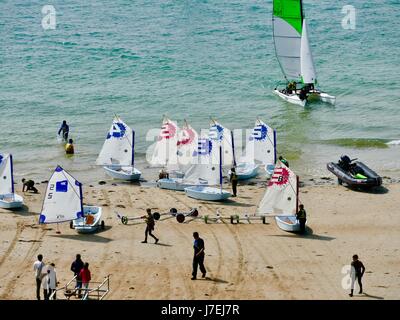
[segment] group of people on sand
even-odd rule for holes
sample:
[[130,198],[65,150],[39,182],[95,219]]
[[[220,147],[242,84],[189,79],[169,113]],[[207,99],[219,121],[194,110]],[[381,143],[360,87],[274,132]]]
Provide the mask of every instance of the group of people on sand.
[[[41,296],[40,293],[42,287],[43,289],[43,296],[44,300],[48,300],[51,298],[55,300],[57,287],[59,283],[57,279],[57,274],[54,263],[50,263],[46,265],[43,260],[43,255],[39,254],[37,257],[37,261],[35,261],[33,265],[33,269],[35,274],[36,286],[36,296],[37,300],[41,300]],[[81,254],[76,254],[76,260],[73,261],[71,265],[71,270],[76,278],[75,291],[79,298],[83,298],[82,297],[81,291],[89,288],[89,284],[91,280],[91,273],[89,269],[89,263],[84,263],[81,259]]]

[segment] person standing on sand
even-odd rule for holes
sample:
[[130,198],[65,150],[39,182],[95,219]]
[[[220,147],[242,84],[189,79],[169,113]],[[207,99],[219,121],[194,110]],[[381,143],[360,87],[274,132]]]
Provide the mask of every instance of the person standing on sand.
[[[34,263],[33,268],[35,272],[36,286],[36,292],[37,300],[41,300],[40,297],[40,290],[43,278],[46,274],[44,273],[45,265],[43,261],[43,257],[40,253],[37,257],[38,260]],[[46,296],[43,297],[46,298]]]
[[356,278],[358,281],[359,287],[360,289],[359,294],[363,293],[362,283],[361,281],[363,276],[365,272],[365,268],[363,264],[359,259],[358,261],[358,256],[356,253],[352,258],[353,260],[351,264],[351,270],[350,274],[351,278],[351,292],[348,296],[353,297],[354,287]]
[[238,179],[235,168],[233,167],[231,168],[230,181],[232,185],[233,197],[236,197],[237,195],[237,187]]
[[61,132],[62,134],[62,136],[65,141],[69,140],[68,139],[69,131],[69,126],[66,121],[67,120],[63,120],[62,124],[58,132],[58,134],[59,136]]
[[81,255],[79,254],[76,255],[76,259],[71,265],[71,270],[74,274],[75,277],[76,275],[76,283],[75,288],[78,292],[78,298],[81,298],[81,296],[82,280],[80,276],[80,271],[83,269],[84,265],[83,261],[81,259]]
[[299,206],[299,210],[296,214],[296,218],[299,222],[300,226],[300,231],[301,233],[305,233],[305,228],[306,220],[306,212],[303,204],[300,204]]
[[26,189],[26,191],[33,191],[34,193],[38,193],[38,190],[34,187],[35,183],[33,180],[27,180],[27,182],[25,178],[23,178],[22,181],[23,185],[22,192],[25,192],[25,187]]
[[[89,263],[85,263],[83,268],[81,270],[79,274],[81,279],[82,279],[83,288],[85,289],[89,289],[89,283],[91,280],[91,273],[89,269]],[[85,293],[87,293],[87,290],[85,290]]]
[[[56,291],[57,283],[57,277],[56,273],[55,264],[53,263],[51,263],[47,270],[47,278],[48,292],[48,296],[47,300],[49,299],[52,293]],[[56,293],[54,293],[54,297],[53,295],[54,301],[56,298]]]
[[204,244],[204,240],[200,238],[198,232],[194,232],[193,235],[194,239],[194,248],[193,267],[192,276],[191,280],[196,280],[197,276],[197,271],[198,265],[200,268],[201,273],[202,271],[202,278],[205,278],[206,274],[206,270],[204,266],[204,261],[205,255],[204,251],[205,247]]
[[143,243],[147,243],[147,239],[148,235],[155,239],[155,244],[157,244],[159,240],[159,239],[152,234],[153,229],[154,231],[155,224],[155,220],[151,212],[151,210],[149,207],[147,210],[146,208],[147,216],[143,216],[142,218],[144,218],[146,223],[145,238],[145,240],[141,242]]

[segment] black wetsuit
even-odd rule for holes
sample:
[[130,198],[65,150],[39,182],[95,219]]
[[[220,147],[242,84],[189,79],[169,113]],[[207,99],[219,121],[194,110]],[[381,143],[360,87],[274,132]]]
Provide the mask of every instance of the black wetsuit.
[[303,209],[301,209],[297,212],[296,217],[299,221],[300,225],[300,231],[301,233],[305,233],[306,215],[306,211]]
[[[194,249],[193,266],[193,270],[192,275],[194,279],[195,277],[196,279],[198,266],[200,267],[200,270],[202,273],[204,277],[206,273],[206,270],[204,266],[204,256],[205,258],[204,249],[204,243],[203,239],[199,238],[194,241]],[[198,253],[203,249],[203,250],[199,255]]]

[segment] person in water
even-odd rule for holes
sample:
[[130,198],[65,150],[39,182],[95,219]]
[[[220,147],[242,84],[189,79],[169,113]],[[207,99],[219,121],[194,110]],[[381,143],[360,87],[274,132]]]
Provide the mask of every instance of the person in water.
[[58,132],[58,134],[59,136],[61,132],[62,134],[62,136],[65,141],[69,140],[68,139],[69,131],[69,126],[66,121],[67,120],[63,120],[62,124]]
[[359,286],[360,289],[359,294],[363,293],[362,283],[361,281],[363,276],[365,272],[365,267],[362,262],[358,260],[358,256],[356,253],[352,258],[353,260],[351,264],[351,271],[350,275],[352,280],[351,283],[351,292],[348,296],[353,297],[354,287],[355,281],[357,278]]
[[233,197],[236,197],[237,195],[237,189],[238,179],[235,168],[233,167],[231,168],[230,181],[232,185]]
[[197,276],[197,271],[199,265],[200,268],[201,273],[202,271],[202,278],[205,278],[206,274],[206,270],[204,266],[204,260],[205,256],[204,249],[205,249],[204,240],[200,238],[198,232],[194,232],[193,234],[194,240],[195,238],[193,248],[194,248],[193,267],[192,276],[191,280],[196,280]]
[[289,167],[289,163],[286,159],[281,156],[279,156],[279,160],[287,167]]
[[67,154],[74,154],[74,150],[73,141],[72,139],[69,139],[68,143],[65,146],[66,155]]
[[38,193],[38,190],[34,187],[35,183],[33,180],[27,180],[27,182],[25,178],[23,178],[22,181],[23,185],[22,192],[25,192],[25,187],[26,189],[26,191],[33,191],[34,193]]
[[296,214],[296,218],[299,222],[300,226],[300,231],[301,233],[305,233],[306,216],[306,212],[303,204],[300,204],[299,206],[299,210]]
[[149,208],[145,211],[147,212],[147,216],[143,216],[142,218],[144,218],[146,223],[145,238],[145,240],[141,242],[143,243],[147,243],[147,239],[148,235],[155,239],[155,244],[157,244],[159,240],[159,239],[152,234],[153,229],[154,231],[155,224],[155,220],[152,213],[150,208]]

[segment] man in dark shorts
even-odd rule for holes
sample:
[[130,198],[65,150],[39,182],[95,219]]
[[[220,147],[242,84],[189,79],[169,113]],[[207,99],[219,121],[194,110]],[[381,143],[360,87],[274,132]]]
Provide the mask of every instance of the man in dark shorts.
[[148,208],[146,211],[147,211],[147,216],[143,216],[142,218],[144,218],[146,222],[145,239],[142,243],[147,243],[147,239],[148,235],[155,239],[155,244],[157,244],[159,240],[159,239],[152,234],[153,229],[154,231],[155,224],[155,220],[151,212],[151,209]]
[[361,279],[362,281],[362,277],[365,272],[365,268],[363,264],[359,259],[358,261],[358,255],[354,254],[356,255],[353,255],[353,260],[351,264],[352,269],[351,272],[351,276],[352,280],[351,285],[351,292],[348,296],[353,297],[353,295],[355,280],[357,280],[360,288],[359,294],[363,294],[362,284]]
[[26,191],[33,191],[34,193],[38,193],[38,191],[34,186],[35,182],[32,180],[27,180],[27,182],[25,178],[22,179],[23,187],[22,192],[25,192],[25,187],[26,189]]
[[300,204],[299,206],[299,210],[296,214],[296,218],[299,222],[300,226],[300,231],[301,233],[305,233],[306,216],[306,212],[303,204]]
[[194,239],[194,246],[193,269],[192,276],[191,280],[196,280],[197,276],[197,271],[198,265],[200,268],[201,273],[202,271],[202,277],[205,278],[206,274],[206,270],[204,266],[204,259],[205,255],[204,250],[205,248],[203,239],[200,238],[198,232],[194,232],[193,235]]

